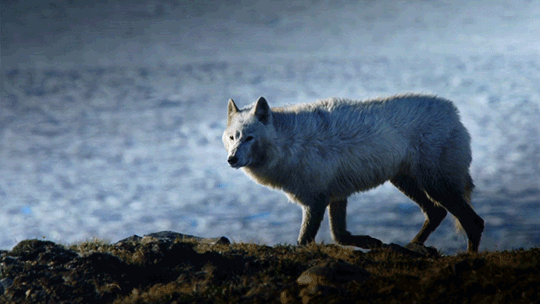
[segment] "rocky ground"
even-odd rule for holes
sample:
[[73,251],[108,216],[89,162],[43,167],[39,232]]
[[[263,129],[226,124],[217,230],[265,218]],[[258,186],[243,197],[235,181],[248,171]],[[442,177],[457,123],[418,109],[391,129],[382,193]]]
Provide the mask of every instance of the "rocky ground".
[[1,272],[0,303],[340,303],[346,301],[361,303],[529,303],[540,301],[540,292],[537,287],[540,283],[540,248],[443,256],[432,250],[424,250],[425,255],[394,244],[365,252],[335,245],[315,244],[304,247],[285,245],[268,246],[242,243],[231,244],[227,238],[205,239],[166,231],[141,237],[133,236],[112,244],[96,240],[68,246],[42,240],[23,240],[10,251],[0,251]]

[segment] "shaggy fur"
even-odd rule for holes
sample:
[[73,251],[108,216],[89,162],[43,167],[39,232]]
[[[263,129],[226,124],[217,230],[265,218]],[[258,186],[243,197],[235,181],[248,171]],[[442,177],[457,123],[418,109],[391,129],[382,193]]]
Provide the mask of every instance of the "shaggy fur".
[[310,103],[270,109],[266,100],[262,96],[255,104],[239,110],[233,100],[229,100],[227,126],[223,136],[224,145],[228,153],[228,161],[232,168],[242,168],[246,174],[260,184],[283,190],[291,201],[298,203],[303,207],[303,219],[298,244],[305,244],[314,240],[327,206],[333,239],[339,244],[370,248],[381,246],[382,242],[369,236],[351,235],[345,227],[347,197],[356,192],[368,190],[389,181],[419,205],[425,214],[426,220],[418,235],[411,242],[423,244],[445,217],[448,211],[456,217],[468,236],[468,251],[477,252],[485,222],[475,213],[470,204],[470,196],[474,186],[468,170],[471,162],[470,136],[460,121],[457,109],[450,101],[433,96],[411,94],[366,101],[355,101],[333,98]]

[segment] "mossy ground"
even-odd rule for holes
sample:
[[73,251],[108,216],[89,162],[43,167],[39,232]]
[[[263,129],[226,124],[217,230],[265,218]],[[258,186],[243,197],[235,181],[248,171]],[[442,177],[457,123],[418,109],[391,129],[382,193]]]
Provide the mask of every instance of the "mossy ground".
[[[523,249],[499,252],[482,252],[478,254],[461,254],[432,258],[407,256],[387,249],[364,252],[336,245],[314,244],[303,247],[284,245],[269,246],[241,243],[226,245],[199,244],[193,241],[163,241],[149,238],[142,241],[113,244],[97,240],[66,246],[38,240],[24,240],[10,251],[0,251],[1,271],[0,278],[9,278],[14,282],[0,298],[0,303],[338,303],[346,302],[373,303],[531,303],[540,301],[540,248]],[[358,266],[371,273],[371,277],[364,282],[348,281],[322,286],[307,286],[298,284],[296,280],[306,269],[329,261],[338,261]]]

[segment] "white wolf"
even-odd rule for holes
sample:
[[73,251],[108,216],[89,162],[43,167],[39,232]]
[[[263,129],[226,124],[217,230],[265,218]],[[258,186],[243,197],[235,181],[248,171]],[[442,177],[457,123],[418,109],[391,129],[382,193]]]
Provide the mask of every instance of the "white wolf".
[[445,217],[448,211],[455,216],[467,234],[469,252],[477,252],[484,227],[484,220],[475,213],[470,204],[470,196],[474,186],[468,170],[471,162],[470,136],[460,121],[457,109],[450,101],[433,96],[410,94],[374,100],[356,101],[334,98],[315,102],[271,109],[264,98],[260,97],[255,104],[239,110],[233,100],[229,100],[227,126],[223,136],[224,145],[228,153],[228,162],[232,168],[242,168],[246,174],[260,184],[283,190],[291,201],[298,203],[303,207],[303,218],[298,243],[305,244],[314,240],[325,212],[328,207],[332,237],[336,243],[364,248],[373,248],[383,245],[380,240],[364,235],[351,235],[346,228],[346,211],[347,197],[356,192],[368,190],[389,181],[420,206],[426,217],[424,225],[410,243],[423,244]]

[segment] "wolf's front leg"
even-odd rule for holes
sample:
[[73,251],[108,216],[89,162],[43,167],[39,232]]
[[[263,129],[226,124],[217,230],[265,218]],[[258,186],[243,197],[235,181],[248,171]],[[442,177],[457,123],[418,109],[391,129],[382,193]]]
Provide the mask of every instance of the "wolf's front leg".
[[309,243],[314,241],[324,215],[326,204],[321,204],[314,206],[308,206],[302,205],[303,211],[303,215],[302,224],[298,240],[298,245],[305,245]]
[[332,236],[335,242],[341,245],[356,246],[365,249],[377,248],[383,246],[383,242],[379,240],[366,235],[351,235],[351,233],[346,230],[346,212],[347,202],[346,198],[341,200],[333,201],[328,205],[329,213],[329,217]]

